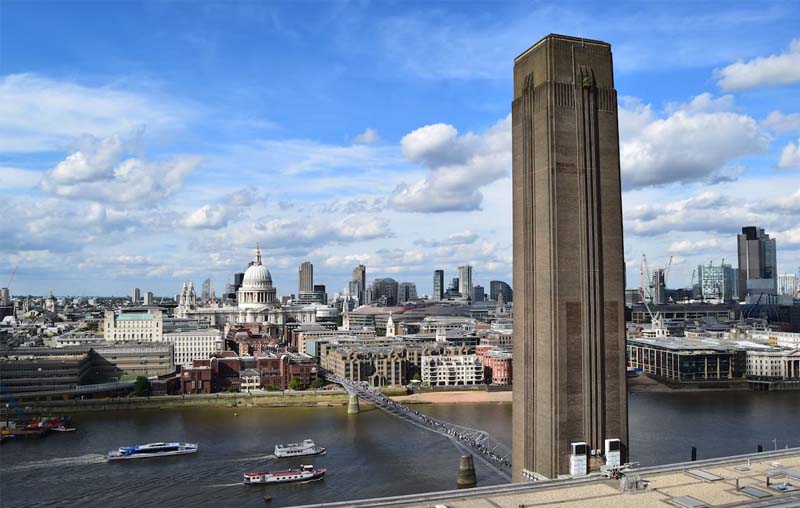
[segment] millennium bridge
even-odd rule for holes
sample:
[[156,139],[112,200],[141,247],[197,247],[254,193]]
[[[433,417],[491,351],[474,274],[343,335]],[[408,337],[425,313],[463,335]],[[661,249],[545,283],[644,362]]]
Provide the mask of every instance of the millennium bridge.
[[472,455],[478,460],[507,481],[511,482],[511,450],[488,432],[454,424],[428,416],[393,400],[365,382],[356,382],[338,377],[329,372],[324,372],[325,376],[329,381],[340,385],[347,391],[351,398],[351,407],[360,399],[389,414],[425,430],[439,434],[449,439],[454,446],[460,451]]

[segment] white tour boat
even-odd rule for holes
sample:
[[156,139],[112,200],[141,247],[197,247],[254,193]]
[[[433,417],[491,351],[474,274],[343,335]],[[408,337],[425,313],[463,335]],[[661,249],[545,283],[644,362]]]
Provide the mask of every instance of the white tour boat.
[[244,485],[255,484],[261,484],[284,483],[302,481],[310,481],[323,478],[326,472],[325,468],[315,469],[313,465],[303,465],[298,469],[291,469],[282,471],[268,472],[254,472],[244,473],[243,478]]
[[326,452],[326,448],[317,446],[312,439],[307,439],[300,443],[295,443],[276,445],[274,452],[275,456],[279,458],[318,455],[324,454]]

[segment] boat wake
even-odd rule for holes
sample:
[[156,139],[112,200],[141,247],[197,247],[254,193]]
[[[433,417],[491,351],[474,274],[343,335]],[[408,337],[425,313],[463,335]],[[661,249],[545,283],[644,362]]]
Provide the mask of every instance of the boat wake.
[[217,484],[208,485],[208,487],[212,487],[216,488],[220,487],[224,487],[241,486],[242,482],[240,480],[240,482]]
[[318,478],[312,479],[300,482],[296,482],[300,484],[305,484],[313,482],[320,481],[324,479],[324,477],[320,477]]
[[23,471],[40,469],[44,468],[67,467],[85,465],[98,464],[106,462],[106,456],[101,454],[88,454],[86,455],[71,457],[62,457],[28,462],[9,467],[6,471]]
[[269,454],[271,455],[261,456],[246,457],[242,458],[234,459],[235,462],[249,462],[267,460],[273,460],[277,458],[274,454]]

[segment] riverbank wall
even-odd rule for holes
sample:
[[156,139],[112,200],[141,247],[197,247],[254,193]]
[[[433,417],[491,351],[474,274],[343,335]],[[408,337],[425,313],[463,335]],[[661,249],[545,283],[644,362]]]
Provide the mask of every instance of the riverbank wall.
[[179,395],[144,397],[134,397],[75,400],[46,401],[24,404],[22,409],[29,414],[63,414],[79,412],[109,411],[151,409],[174,409],[200,407],[230,407],[234,408],[261,407],[325,407],[346,406],[348,402],[348,394],[342,390],[283,392],[221,393],[202,395]]
[[[349,399],[347,392],[343,390],[319,390],[297,391],[281,391],[203,394],[187,395],[173,395],[142,397],[124,397],[93,399],[80,399],[28,402],[19,404],[22,410],[30,416],[54,414],[64,414],[82,412],[151,409],[174,409],[198,407],[227,407],[231,408],[266,407],[328,407],[347,406]],[[404,389],[387,389],[381,391],[391,397],[407,394]],[[370,406],[365,400],[361,402],[365,405]]]

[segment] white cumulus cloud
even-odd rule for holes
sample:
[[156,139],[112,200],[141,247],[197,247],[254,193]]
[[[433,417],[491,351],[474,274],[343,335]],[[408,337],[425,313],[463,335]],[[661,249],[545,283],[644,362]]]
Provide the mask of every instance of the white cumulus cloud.
[[706,250],[718,250],[721,245],[719,239],[713,238],[703,239],[695,241],[685,240],[677,241],[672,243],[669,248],[669,251],[675,253],[693,253]]
[[371,128],[367,128],[365,131],[358,135],[354,139],[355,144],[363,144],[367,145],[376,144],[380,143],[381,139],[376,129]]
[[156,201],[173,194],[181,188],[184,179],[201,163],[202,159],[196,156],[180,156],[164,161],[148,161],[138,158],[124,158],[124,143],[118,138],[114,136],[102,139],[86,136],[80,142],[77,149],[44,175],[40,183],[42,190],[58,197],[93,201],[132,204]]
[[702,94],[686,104],[669,107],[671,113],[664,118],[657,117],[650,106],[629,100],[623,104],[620,114],[620,146],[623,184],[627,189],[681,182],[708,180],[730,180],[730,173],[737,173],[726,166],[738,157],[761,152],[768,149],[770,138],[750,116],[724,110],[733,105],[728,97],[715,99],[707,94]]
[[197,209],[187,216],[182,222],[184,226],[195,229],[216,229],[226,226],[235,213],[218,204],[205,205]]
[[755,58],[748,61],[740,61],[715,71],[715,76],[718,80],[718,85],[725,91],[738,91],[763,86],[783,85],[800,82],[800,39],[795,39],[790,42],[789,50],[781,54]]
[[424,126],[409,133],[400,141],[403,155],[411,161],[426,166],[430,172],[423,178],[410,184],[403,183],[397,186],[389,199],[389,205],[396,210],[412,212],[438,212],[479,210],[484,198],[479,188],[510,175],[511,161],[511,118],[509,114],[481,135],[470,133],[460,136],[454,126],[446,124],[436,124]]
[[772,130],[778,134],[782,134],[792,132],[800,132],[800,113],[784,114],[779,111],[773,111],[768,115],[766,119],[762,121],[762,125]]
[[800,138],[796,143],[790,142],[785,146],[781,154],[781,156],[777,166],[782,169],[800,169]]

